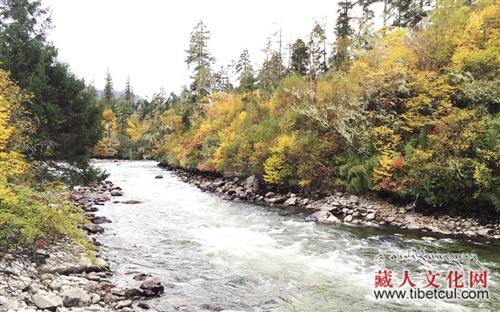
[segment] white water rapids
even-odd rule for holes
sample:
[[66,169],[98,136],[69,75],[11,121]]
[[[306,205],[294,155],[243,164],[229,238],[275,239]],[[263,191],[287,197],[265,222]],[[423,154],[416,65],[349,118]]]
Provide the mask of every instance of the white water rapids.
[[[402,237],[393,235],[394,229],[360,226],[333,226],[305,223],[303,219],[307,212],[265,207],[246,203],[227,201],[182,182],[172,174],[158,167],[152,161],[95,161],[96,166],[110,173],[109,180],[124,190],[124,196],[115,200],[138,199],[142,204],[130,205],[109,202],[99,210],[98,215],[104,215],[114,222],[104,225],[106,232],[98,238],[103,245],[101,254],[111,262],[117,283],[133,285],[132,274],[142,272],[159,276],[165,286],[165,295],[147,302],[158,311],[203,311],[210,310],[257,311],[467,311],[474,309],[489,311],[500,309],[499,299],[500,253],[498,244],[484,242],[480,244],[448,239],[426,241],[405,232]],[[418,300],[380,301],[373,298],[374,271],[381,268],[375,259],[377,255],[409,251],[413,249],[431,252],[472,252],[478,254],[480,260],[490,271],[489,288],[491,297],[489,301],[426,301]],[[415,274],[422,268],[417,262],[411,271]],[[416,275],[415,280],[421,282],[422,276]],[[155,175],[163,175],[164,179],[155,179]]]

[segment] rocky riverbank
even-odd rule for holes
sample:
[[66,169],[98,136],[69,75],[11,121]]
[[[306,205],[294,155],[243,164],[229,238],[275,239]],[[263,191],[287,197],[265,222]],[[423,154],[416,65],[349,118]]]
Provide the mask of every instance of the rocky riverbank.
[[[498,219],[485,221],[475,218],[439,214],[427,215],[417,211],[413,205],[399,206],[380,200],[369,199],[349,194],[338,192],[312,199],[304,195],[300,195],[289,192],[283,193],[272,191],[261,185],[255,176],[244,178],[227,178],[204,175],[189,172],[176,168],[166,168],[186,182],[192,184],[204,191],[214,192],[227,200],[252,202],[258,204],[273,206],[279,205],[287,207],[296,207],[311,211],[304,221],[311,222],[334,224],[348,224],[383,225],[396,227],[405,230],[448,236],[461,236],[488,239],[500,239],[500,223]],[[433,236],[424,238],[432,240]]]
[[91,223],[81,225],[88,234],[88,238],[96,247],[97,252],[90,252],[84,248],[68,240],[62,240],[46,246],[39,246],[35,253],[28,254],[24,251],[14,255],[10,254],[0,257],[0,312],[9,311],[29,312],[40,311],[56,311],[60,312],[69,311],[137,311],[146,310],[153,311],[147,303],[147,299],[156,297],[163,293],[164,288],[158,278],[145,274],[139,274],[133,277],[136,283],[136,287],[120,288],[111,281],[112,273],[107,262],[99,256],[98,245],[98,237],[105,229],[100,224],[113,222],[104,217],[96,215],[100,207],[113,198],[117,198],[122,195],[122,190],[107,181],[99,184],[95,184],[85,187],[76,187],[71,196],[74,203],[83,209],[84,213]]

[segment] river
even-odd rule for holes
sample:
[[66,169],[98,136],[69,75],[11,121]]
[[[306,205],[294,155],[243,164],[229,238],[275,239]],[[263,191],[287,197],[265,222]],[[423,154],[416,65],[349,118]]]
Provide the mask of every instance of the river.
[[[147,272],[160,277],[165,287],[165,295],[147,302],[159,311],[203,311],[207,310],[258,311],[466,311],[472,310],[489,311],[500,310],[500,244],[492,242],[473,242],[448,238],[429,241],[417,235],[383,227],[319,225],[302,221],[307,212],[294,210],[264,207],[246,203],[226,201],[213,194],[202,192],[195,187],[182,182],[172,174],[158,167],[151,161],[95,161],[96,165],[110,173],[109,180],[123,189],[125,195],[118,200],[135,199],[143,202],[135,205],[108,202],[98,213],[114,221],[105,225],[106,231],[100,238],[103,256],[109,260],[115,273],[114,280],[121,285],[134,284],[132,277],[135,272]],[[446,261],[423,262],[415,260],[398,263],[389,259],[391,255],[408,253],[413,250],[430,253],[464,252],[477,254],[480,261],[488,270],[489,301],[475,300],[462,301],[426,300],[376,300],[373,295],[375,272],[382,268],[377,259],[379,255],[384,255],[387,267],[394,271],[394,276],[402,273],[404,267],[410,271],[412,280],[420,285],[425,281],[423,274],[430,269],[440,273],[440,284],[446,284],[445,275],[450,264]],[[155,179],[155,175],[163,175],[164,179]],[[394,280],[394,287],[400,286],[398,280]]]

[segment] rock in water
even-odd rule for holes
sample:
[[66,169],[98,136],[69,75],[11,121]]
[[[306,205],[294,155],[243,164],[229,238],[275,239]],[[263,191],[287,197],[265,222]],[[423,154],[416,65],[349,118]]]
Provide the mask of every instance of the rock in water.
[[307,222],[328,223],[338,223],[341,221],[329,212],[324,210],[320,210],[306,217],[305,220]]
[[122,204],[141,204],[142,202],[143,201],[135,200],[124,200],[126,201],[121,201]]
[[40,292],[39,292],[33,296],[33,301],[36,306],[41,309],[55,310],[57,307],[61,307],[63,304],[63,299],[60,297],[52,293],[44,292],[46,291],[42,291]]
[[79,288],[70,288],[62,293],[64,306],[67,307],[81,307],[90,305],[91,301],[91,297],[83,290]]
[[157,277],[148,277],[141,283],[140,288],[144,290],[144,295],[147,296],[156,296],[164,292],[164,288],[159,278]]
[[113,196],[121,196],[123,195],[123,191],[122,193],[121,191],[117,189],[113,189],[113,191],[112,189],[110,193],[112,197]]
[[84,224],[83,226],[82,224],[82,229],[83,229],[92,234],[95,234],[104,232],[104,228],[96,224]]
[[163,179],[163,176],[161,175],[157,175],[156,174],[155,179]]

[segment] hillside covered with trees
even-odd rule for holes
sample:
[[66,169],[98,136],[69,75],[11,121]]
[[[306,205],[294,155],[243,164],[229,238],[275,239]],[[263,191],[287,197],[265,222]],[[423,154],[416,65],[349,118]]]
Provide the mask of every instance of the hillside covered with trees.
[[[270,185],[308,190],[345,190],[355,193],[374,193],[436,209],[482,210],[493,212],[500,209],[499,91],[500,57],[499,4],[494,1],[383,1],[382,29],[374,29],[375,17],[373,6],[377,1],[340,1],[334,30],[326,29],[319,23],[314,24],[309,36],[290,43],[282,42],[279,32],[267,48],[265,61],[258,70],[253,68],[248,50],[244,50],[237,61],[216,71],[214,58],[209,49],[210,31],[202,21],[193,30],[185,60],[192,72],[192,83],[178,95],[156,94],[151,101],[136,102],[132,105],[113,105],[113,98],[105,96],[106,109],[103,113],[105,133],[95,150],[97,156],[114,157],[152,158],[173,166],[233,176],[255,175]],[[334,36],[331,55],[326,50],[331,32]]]

